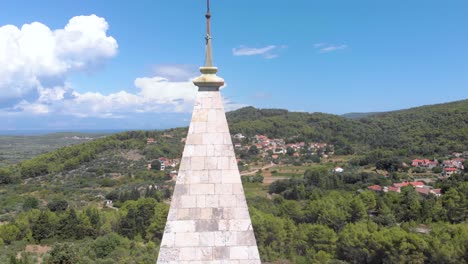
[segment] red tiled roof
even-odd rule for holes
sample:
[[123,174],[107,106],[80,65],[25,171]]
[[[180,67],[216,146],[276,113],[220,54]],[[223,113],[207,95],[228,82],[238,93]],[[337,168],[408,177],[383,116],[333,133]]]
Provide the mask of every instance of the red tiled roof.
[[411,184],[413,186],[424,186],[424,183],[422,182],[412,182],[408,183]]
[[445,171],[451,172],[458,171],[458,169],[456,168],[444,168]]
[[409,185],[409,183],[408,182],[405,182],[401,183],[394,183],[393,185],[398,188],[404,187]]
[[376,191],[382,191],[382,187],[379,185],[372,185],[374,186],[369,186],[368,189]]

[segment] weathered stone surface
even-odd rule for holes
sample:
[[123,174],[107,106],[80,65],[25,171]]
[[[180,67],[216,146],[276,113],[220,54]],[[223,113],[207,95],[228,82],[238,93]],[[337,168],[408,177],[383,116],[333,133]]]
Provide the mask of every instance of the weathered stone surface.
[[200,89],[197,97],[177,180],[166,226],[157,263],[162,264],[208,264],[225,263],[233,264],[248,263],[257,264],[261,263],[240,177],[222,102],[222,98],[219,91]]

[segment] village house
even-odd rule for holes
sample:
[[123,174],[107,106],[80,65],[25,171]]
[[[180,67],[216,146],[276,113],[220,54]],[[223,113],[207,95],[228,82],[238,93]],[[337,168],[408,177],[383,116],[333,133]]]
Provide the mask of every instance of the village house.
[[443,176],[444,176],[448,177],[454,174],[454,173],[458,173],[459,171],[459,169],[457,168],[444,168],[443,170],[443,174],[442,172]]
[[236,134],[232,137],[239,140],[240,140],[245,138],[246,137],[242,135],[244,134],[239,133],[237,134]]
[[275,148],[273,151],[274,154],[285,154],[286,152],[287,151],[283,148]]
[[378,192],[382,191],[383,188],[379,185],[371,185],[373,186],[369,186],[368,189],[374,191],[378,191]]
[[436,160],[435,159],[432,161],[428,159],[415,159],[413,160],[412,161],[412,165],[413,167],[426,168],[431,169],[438,166],[439,164],[440,163]]
[[445,160],[442,162],[442,166],[445,168],[456,168],[462,170],[464,169],[464,165],[463,164],[465,160],[466,159],[460,158],[454,158],[456,159],[449,160]]
[[420,194],[425,196],[431,194],[437,196],[437,197],[441,196],[441,189],[432,189],[432,187],[426,186],[425,186],[423,182],[404,182],[400,183],[394,183],[393,186],[385,186],[383,187],[379,185],[373,185],[368,187],[369,190],[380,192],[380,191],[387,192],[394,192],[401,193],[401,187],[409,186],[413,186],[415,191]]
[[384,192],[386,188],[387,193],[388,192],[391,191],[389,192],[394,192],[401,193],[401,189],[393,186],[387,186],[389,187],[384,187]]
[[147,138],[147,144],[155,144],[156,143],[154,138]]
[[336,173],[340,173],[344,172],[344,169],[340,167],[335,167],[333,171]]
[[108,208],[112,208],[113,206],[113,201],[111,200],[105,200],[104,202],[104,206]]

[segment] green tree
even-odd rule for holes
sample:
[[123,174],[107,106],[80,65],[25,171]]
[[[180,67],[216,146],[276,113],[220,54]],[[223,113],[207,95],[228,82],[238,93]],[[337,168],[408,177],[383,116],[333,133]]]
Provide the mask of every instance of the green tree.
[[378,169],[381,170],[385,170],[389,172],[396,172],[401,166],[401,161],[398,159],[394,157],[391,158],[381,159],[377,161],[375,165],[377,170]]
[[48,201],[47,207],[53,212],[60,212],[65,211],[68,207],[68,202],[64,200],[53,200],[49,202]]
[[160,171],[161,169],[161,162],[158,160],[156,160],[152,162],[151,165],[151,169],[155,171]]
[[13,177],[13,172],[9,169],[8,168],[4,168],[0,167],[0,185],[3,184],[11,184],[16,182],[14,175]]
[[14,241],[15,241],[19,238],[20,232],[20,230],[16,225],[12,224],[6,224],[4,225],[0,225],[0,239],[2,239],[4,243],[9,244]]
[[80,259],[78,250],[75,248],[73,243],[55,243],[51,251],[48,259],[47,257],[46,263],[49,264],[74,264],[78,263]]
[[119,234],[120,234],[128,238],[132,239],[136,236],[138,232],[137,223],[137,213],[136,209],[132,208],[130,208],[125,216],[120,220],[119,229]]
[[26,197],[23,203],[23,210],[28,211],[26,210],[37,209],[39,205],[39,200],[37,198],[33,197]]
[[62,238],[70,238],[81,239],[87,236],[92,235],[93,231],[88,219],[85,216],[85,214],[78,215],[74,209],[70,209],[66,215],[60,220],[58,230],[59,233]]
[[367,216],[366,206],[365,205],[359,197],[355,197],[351,200],[350,205],[350,212],[351,216],[350,220],[353,222],[355,222],[359,221]]
[[402,198],[399,213],[399,218],[403,221],[420,221],[421,209],[420,195],[416,192],[412,186],[402,187],[401,190]]
[[442,197],[442,203],[444,207],[447,211],[447,216],[449,221],[453,223],[458,223],[463,221],[465,217],[466,212],[466,208],[464,208],[465,204],[465,200],[466,198],[461,195],[457,190],[456,188],[450,188]]
[[124,238],[115,233],[110,233],[100,237],[96,239],[93,243],[93,249],[96,254],[97,258],[104,258],[108,256],[110,254],[123,243]]
[[302,256],[307,255],[307,250],[313,250],[313,252],[317,253],[321,251],[325,252],[333,256],[335,255],[336,245],[338,238],[335,232],[331,229],[323,225],[301,224],[297,228],[297,232],[294,241],[294,245],[296,253]]
[[256,145],[252,145],[249,149],[248,151],[248,155],[251,156],[255,156],[259,154],[259,150]]
[[56,227],[54,223],[51,221],[50,217],[50,213],[46,211],[41,211],[41,212],[38,218],[31,225],[32,237],[37,241],[40,243],[43,240],[51,237],[54,235]]
[[366,263],[370,263],[369,260],[371,260],[375,253],[371,246],[373,240],[371,239],[372,233],[377,232],[377,225],[372,222],[364,223],[366,222],[360,222],[353,224],[349,224],[345,226],[338,236],[337,251],[339,258],[348,261],[353,264]]

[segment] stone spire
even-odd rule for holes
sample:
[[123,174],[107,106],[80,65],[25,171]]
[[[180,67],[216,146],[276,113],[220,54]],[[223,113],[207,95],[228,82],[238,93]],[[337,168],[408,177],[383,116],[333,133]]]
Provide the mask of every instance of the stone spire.
[[206,59],[205,66],[200,68],[202,75],[193,81],[199,89],[195,101],[193,113],[179,170],[158,258],[158,264],[257,264],[261,263],[242,184],[235,154],[219,88],[224,84],[224,80],[216,75],[217,68],[212,65],[211,46],[209,0],[208,1]]
[[224,85],[224,80],[216,75],[217,71],[218,71],[217,67],[213,67],[212,48],[211,24],[210,0],[207,0],[207,12],[205,16],[206,18],[206,47],[205,62],[205,66],[200,68],[201,76],[197,78],[193,81],[196,86],[198,86],[200,91],[203,90],[209,89],[213,90],[217,90]]
[[212,53],[211,34],[211,21],[210,4],[210,0],[207,0],[207,12],[205,16],[206,18],[207,27],[206,32],[207,30],[206,37],[206,50],[205,63],[205,67],[213,67]]

